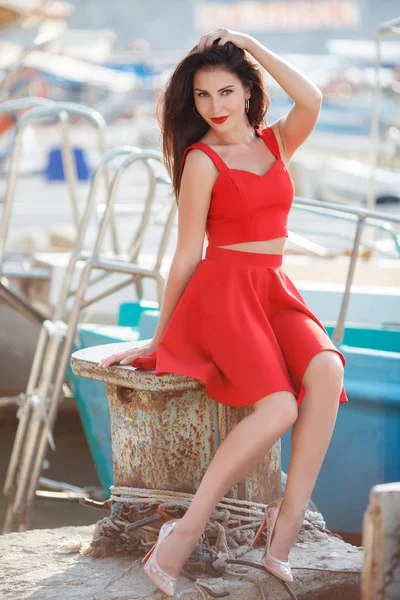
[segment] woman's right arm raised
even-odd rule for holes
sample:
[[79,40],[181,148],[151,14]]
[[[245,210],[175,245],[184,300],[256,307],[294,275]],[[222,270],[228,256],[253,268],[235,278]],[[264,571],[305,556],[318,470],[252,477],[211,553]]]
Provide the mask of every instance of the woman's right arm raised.
[[118,362],[129,365],[136,356],[147,356],[155,351],[172,314],[202,257],[206,223],[211,197],[212,189],[217,175],[215,167],[209,157],[199,149],[192,149],[187,155],[184,168],[182,173],[180,190],[178,198],[178,235],[176,248],[169,272],[157,327],[153,338],[148,344],[119,353],[102,360],[98,366],[105,367]]

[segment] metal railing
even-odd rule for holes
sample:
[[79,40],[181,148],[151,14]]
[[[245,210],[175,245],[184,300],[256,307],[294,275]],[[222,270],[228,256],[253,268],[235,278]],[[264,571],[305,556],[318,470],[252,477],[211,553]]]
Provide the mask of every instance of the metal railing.
[[[70,198],[73,221],[75,226],[76,239],[79,234],[79,217],[78,202],[76,192],[76,175],[74,158],[69,137],[68,122],[70,115],[75,115],[89,122],[96,130],[99,153],[103,155],[106,151],[105,128],[106,123],[100,113],[86,106],[67,102],[52,103],[30,109],[20,117],[16,125],[12,150],[10,158],[10,164],[2,216],[0,223],[0,272],[2,267],[11,214],[15,196],[15,191],[18,172],[18,164],[20,157],[22,136],[25,129],[30,124],[53,117],[59,120],[61,128],[61,148],[64,170]],[[114,244],[114,249],[118,254],[118,243],[114,232],[113,240]],[[5,111],[0,104],[0,114]],[[13,102],[6,102],[7,106]]]
[[[105,131],[105,122],[100,113],[86,106],[65,102],[61,103],[34,97],[4,102],[0,106],[0,114],[15,114],[22,110],[29,108],[18,120],[13,135],[9,170],[5,195],[0,222],[0,294],[11,306],[33,321],[41,323],[51,316],[38,309],[8,284],[8,280],[4,275],[4,262],[6,245],[14,202],[23,133],[28,125],[54,117],[59,121],[61,132],[61,147],[62,159],[70,200],[73,220],[75,227],[75,239],[79,240],[81,229],[76,190],[76,180],[75,163],[69,135],[69,116],[73,115],[82,118],[90,123],[96,129],[98,149],[102,156],[106,150]],[[114,251],[118,252],[118,238],[113,217],[111,231]],[[109,186],[109,174],[105,172],[105,183]]]
[[[378,242],[363,239],[363,245],[389,258],[400,258],[400,237],[393,226],[387,222],[376,221],[372,218],[368,220],[367,226],[385,233],[390,238],[395,251],[385,250],[380,247]],[[305,212],[333,219],[337,219],[349,223],[357,223],[357,216],[352,214],[344,215],[333,210],[320,207],[317,208],[298,205],[295,201],[295,208]],[[350,235],[335,230],[329,231],[324,230],[322,235],[327,236],[333,235],[348,240]],[[326,247],[322,247],[322,256],[332,256],[332,252]],[[310,228],[305,231],[303,227],[302,231],[306,233],[315,233],[315,229]]]
[[[0,103],[0,116],[5,115],[15,115],[20,111],[25,111],[33,108],[37,106],[43,106],[56,103],[49,99],[41,97],[32,96],[11,100]],[[15,127],[13,127],[12,132],[11,139],[8,145],[0,154],[0,161],[8,157],[12,150],[12,148],[15,142]]]
[[[136,264],[128,264],[122,261],[101,259],[100,253],[106,233],[110,226],[116,194],[124,171],[139,161],[157,161],[162,163],[162,154],[154,151],[140,151],[136,148],[122,147],[110,150],[103,157],[93,176],[81,228],[81,234],[66,270],[59,299],[55,311],[56,319],[45,321],[42,326],[23,403],[19,411],[19,423],[5,482],[4,494],[10,498],[3,532],[12,531],[14,520],[18,521],[20,531],[28,527],[35,496],[39,485],[46,486],[46,481],[40,477],[48,445],[54,448],[52,432],[57,416],[67,369],[79,321],[80,314],[83,309],[127,286],[148,277],[156,282],[159,301],[163,297],[164,282],[160,269],[177,208],[172,191],[169,195],[169,208],[153,269],[144,268]],[[71,293],[71,280],[78,261],[84,259],[82,255],[83,241],[87,232],[90,216],[96,206],[95,197],[104,168],[113,160],[122,155],[127,156],[115,174],[108,191],[106,206],[90,258],[86,259],[77,290],[73,292],[73,308],[64,322],[61,318],[66,312],[66,302]],[[107,274],[118,273],[130,276],[121,284],[113,285],[88,301],[85,297],[90,284],[90,275],[93,269]],[[151,221],[150,215],[155,189],[151,184],[140,226],[128,253],[128,260],[139,256],[143,236]]]

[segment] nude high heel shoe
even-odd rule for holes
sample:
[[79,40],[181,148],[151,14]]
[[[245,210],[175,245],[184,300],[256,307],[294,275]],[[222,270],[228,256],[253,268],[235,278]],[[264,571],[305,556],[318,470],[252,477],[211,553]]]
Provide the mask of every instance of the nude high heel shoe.
[[269,571],[279,578],[287,582],[292,582],[293,578],[289,561],[281,561],[274,557],[270,552],[270,547],[275,526],[283,500],[282,499],[272,501],[266,508],[263,521],[250,546],[250,550],[253,549],[262,532],[267,528],[267,541],[261,558],[261,562],[265,569]]
[[161,527],[157,541],[143,559],[141,563],[144,563],[144,570],[156,586],[169,596],[174,596],[176,591],[176,584],[177,578],[167,574],[159,565],[157,559],[157,552],[160,545],[168,536],[173,530],[176,524],[176,521],[172,520],[164,523]]

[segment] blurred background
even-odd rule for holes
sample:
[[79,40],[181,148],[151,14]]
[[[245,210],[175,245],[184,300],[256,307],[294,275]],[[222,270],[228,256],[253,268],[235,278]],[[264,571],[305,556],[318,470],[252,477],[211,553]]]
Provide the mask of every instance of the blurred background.
[[[380,67],[377,73],[377,36],[380,25],[400,16],[399,0],[255,0],[251,1],[151,0],[75,0],[71,2],[0,1],[0,103],[27,98],[79,103],[100,113],[106,148],[127,144],[142,149],[161,150],[161,138],[156,116],[156,100],[176,64],[198,41],[202,34],[222,26],[248,33],[298,67],[323,91],[322,111],[314,132],[292,159],[290,169],[296,184],[296,195],[353,207],[376,208],[390,215],[400,215],[400,54],[399,28],[388,29],[380,41]],[[0,212],[4,203],[11,168],[18,172],[15,196],[8,233],[4,274],[18,285],[37,306],[55,305],[65,267],[64,254],[75,246],[76,226],[61,161],[61,145],[58,120],[51,117],[27,124],[21,137],[17,166],[11,158],[15,149],[15,126],[24,110],[7,111],[0,106]],[[67,400],[54,430],[58,448],[47,465],[47,476],[72,481],[78,486],[98,486],[98,475],[75,404]],[[25,389],[38,334],[37,326],[27,322],[21,328],[9,306],[0,303],[0,397],[14,397]],[[354,222],[333,224],[321,215],[292,211],[290,228],[310,237],[307,245],[294,238],[288,240],[287,257],[304,257],[314,253],[348,258]],[[68,123],[75,159],[77,213],[81,215],[93,172],[102,153],[91,123],[80,114],[71,114]],[[147,184],[144,165],[133,166],[118,194],[119,217],[118,235],[122,245],[130,240],[143,208],[142,200]],[[37,527],[90,523],[98,516],[74,503],[66,506],[39,497],[31,525]],[[4,401],[0,413],[0,482],[4,479],[17,424],[15,403]],[[269,123],[287,113],[293,103],[268,73],[264,74],[272,104],[266,118]],[[131,296],[127,293],[105,300],[87,317],[97,323],[114,324],[118,307]],[[390,240],[378,231],[373,248],[381,260],[398,258],[399,244],[395,234]],[[160,233],[156,222],[139,260],[144,266],[154,255]],[[346,270],[341,265],[336,271],[323,268],[317,273],[329,284],[343,285]],[[379,272],[381,285],[394,286],[399,269],[385,273],[380,262],[373,276]],[[176,222],[165,255],[162,272],[166,275],[176,242]],[[395,316],[375,317],[368,308],[366,322],[387,322],[400,326]],[[336,529],[360,533],[360,512],[353,527],[337,519]],[[90,229],[93,241],[101,215],[101,205]],[[376,162],[373,194],[370,193],[372,156]],[[6,513],[6,499],[0,497],[0,522]],[[298,279],[311,278],[307,262]],[[370,270],[358,284],[367,286],[372,276]],[[22,277],[23,268],[32,274]],[[147,295],[154,300],[154,290]]]
[[[375,38],[379,24],[396,17],[397,0],[328,0],[251,2],[221,0],[217,2],[182,0],[135,2],[96,0],[77,0],[72,3],[12,0],[0,3],[0,69],[15,81],[7,86],[14,98],[28,94],[86,103],[100,110],[109,124],[122,125],[118,140],[140,141],[140,145],[158,143],[157,130],[152,121],[155,107],[154,99],[174,65],[196,44],[202,34],[221,26],[243,31],[256,37],[269,48],[283,55],[312,79],[324,93],[324,106],[313,143],[321,138],[328,152],[342,146],[327,134],[353,133],[352,146],[360,152],[368,150],[358,137],[368,136],[371,105],[371,91],[374,84]],[[382,126],[389,124],[397,113],[399,93],[399,42],[388,40],[383,43],[381,77],[384,104]],[[274,80],[266,76],[272,101],[269,121],[285,112],[290,102]]]

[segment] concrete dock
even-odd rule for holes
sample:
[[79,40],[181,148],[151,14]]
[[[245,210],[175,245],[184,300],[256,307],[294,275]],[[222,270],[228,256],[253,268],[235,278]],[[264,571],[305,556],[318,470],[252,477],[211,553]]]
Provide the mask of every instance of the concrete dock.
[[[94,525],[87,526],[37,530],[0,536],[0,599],[5,600],[147,600],[164,597],[143,572],[140,559],[110,557],[102,559],[93,559],[87,553],[93,535]],[[294,577],[291,588],[298,600],[354,600],[360,598],[360,581],[363,558],[363,549],[346,543],[337,537],[315,529],[301,532],[290,556]],[[291,597],[281,583],[265,571],[242,565],[228,565],[226,573],[222,578],[213,578],[200,574],[198,578],[218,592],[228,591],[230,600],[287,600]],[[187,578],[180,576],[178,583],[178,592],[176,597],[182,600],[201,600],[201,594]],[[241,560],[259,563],[262,551],[262,545],[242,556]],[[212,598],[204,592],[204,598]]]

